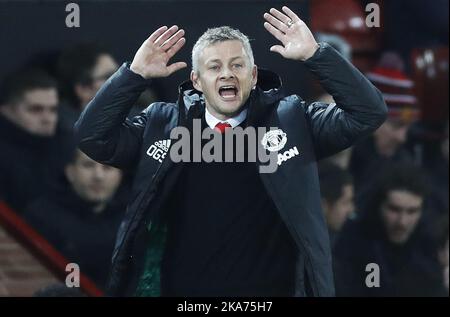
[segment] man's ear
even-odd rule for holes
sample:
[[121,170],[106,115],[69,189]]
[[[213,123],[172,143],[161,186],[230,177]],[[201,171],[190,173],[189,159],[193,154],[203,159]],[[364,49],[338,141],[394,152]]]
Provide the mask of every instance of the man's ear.
[[202,89],[198,74],[194,71],[191,71],[190,78],[193,84],[193,87],[197,90],[201,92],[203,92]]
[[254,65],[252,69],[252,87],[253,89],[256,85],[257,84],[258,70],[256,65]]

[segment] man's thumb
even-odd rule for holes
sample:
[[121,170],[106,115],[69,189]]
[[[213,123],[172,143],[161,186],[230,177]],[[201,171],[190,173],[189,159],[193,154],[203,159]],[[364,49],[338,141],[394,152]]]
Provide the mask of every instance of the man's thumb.
[[187,65],[185,62],[178,62],[170,65],[168,67],[169,74],[172,74],[177,71],[188,66]]
[[273,52],[274,52],[278,53],[284,57],[284,48],[280,45],[275,45],[271,47],[270,46],[270,51]]

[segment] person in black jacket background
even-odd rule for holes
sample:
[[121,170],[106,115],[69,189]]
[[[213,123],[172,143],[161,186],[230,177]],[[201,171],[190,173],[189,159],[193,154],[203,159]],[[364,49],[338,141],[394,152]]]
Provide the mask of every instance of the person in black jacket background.
[[81,272],[85,274],[94,281],[98,287],[104,289],[106,285],[108,270],[118,227],[125,211],[126,188],[122,182],[122,172],[115,168],[97,163],[78,150],[74,150],[72,159],[65,167],[64,179],[60,179],[59,185],[29,205],[23,215],[24,219],[59,251],[69,261],[78,264]]
[[387,105],[388,109],[388,117],[381,127],[377,129],[372,136],[357,143],[354,147],[351,155],[349,168],[355,180],[355,188],[357,204],[360,200],[364,200],[365,192],[371,185],[371,182],[382,169],[394,163],[421,164],[416,154],[408,148],[406,144],[411,126],[419,119],[421,114],[414,88],[415,82],[403,72],[404,63],[398,55],[391,52],[383,54],[377,66],[365,75],[380,90]]
[[48,190],[53,184],[64,164],[68,159],[70,142],[67,134],[61,133],[57,130],[58,118],[58,107],[59,101],[56,81],[42,69],[23,69],[9,75],[1,85],[0,116],[0,200],[3,200],[18,213],[23,212],[26,205],[30,203]]
[[[336,284],[337,296],[440,296],[444,294],[441,272],[437,254],[437,248],[431,237],[423,227],[423,214],[427,212],[424,202],[429,192],[425,177],[416,166],[404,165],[394,165],[384,171],[377,179],[365,202],[364,209],[359,211],[359,217],[355,220],[348,223],[344,228],[334,250]],[[378,276],[374,278],[380,282],[374,288],[367,284],[370,271],[366,271],[366,266],[373,263],[379,267]]]
[[[140,94],[153,78],[165,77],[187,66],[186,62],[167,63],[185,43],[184,32],[176,26],[159,28],[141,46],[131,64],[126,63],[105,84],[81,115],[75,126],[76,135],[81,149],[97,161],[135,172],[132,199],[118,235],[109,285],[110,294],[152,296],[164,295],[253,296],[334,296],[334,290],[328,234],[320,203],[320,191],[315,161],[349,147],[357,140],[372,133],[386,119],[386,106],[378,90],[358,71],[326,43],[317,43],[305,23],[287,7],[283,7],[282,12],[274,9],[264,15],[266,29],[283,45],[274,45],[270,49],[286,58],[301,62],[319,77],[322,85],[336,99],[336,104],[315,103],[308,105],[297,96],[284,96],[280,79],[274,73],[256,68],[248,38],[236,29],[221,27],[206,31],[194,47],[191,80],[180,85],[178,103],[154,103],[132,121],[125,118]],[[276,127],[277,138],[263,144],[270,151],[277,152],[296,149],[298,153],[279,163],[275,173],[258,174],[257,164],[195,163],[174,163],[169,155],[154,157],[155,150],[170,155],[171,131],[178,126],[192,127],[192,119],[200,119],[203,128],[229,127]]]
[[58,72],[63,84],[62,101],[59,110],[59,119],[61,128],[72,132],[73,126],[81,112],[108,78],[117,70],[118,66],[112,55],[105,49],[97,45],[83,43],[70,48],[62,52],[58,60]]
[[330,162],[321,162],[319,166],[319,175],[322,200],[322,207],[325,213],[332,248],[343,227],[348,220],[349,219],[354,217],[354,193],[353,180],[349,172]]

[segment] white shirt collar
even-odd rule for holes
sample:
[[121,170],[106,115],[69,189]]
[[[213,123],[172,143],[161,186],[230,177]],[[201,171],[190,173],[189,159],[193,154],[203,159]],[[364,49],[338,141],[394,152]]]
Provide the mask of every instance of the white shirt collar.
[[232,128],[234,128],[240,124],[246,119],[247,115],[248,109],[245,109],[242,111],[236,116],[228,119],[224,121],[218,119],[211,114],[205,106],[205,118],[208,125],[211,129],[214,129],[217,124],[221,122],[230,124]]

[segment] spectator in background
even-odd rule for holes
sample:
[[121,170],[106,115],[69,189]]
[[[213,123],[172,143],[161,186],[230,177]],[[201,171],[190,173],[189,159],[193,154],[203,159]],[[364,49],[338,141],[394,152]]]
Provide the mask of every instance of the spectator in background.
[[319,166],[319,174],[322,202],[322,207],[327,223],[332,248],[333,247],[337,237],[344,224],[354,211],[353,196],[353,188],[352,177],[348,172],[333,164],[323,162]]
[[[396,165],[385,170],[375,184],[373,190],[366,200],[366,208],[359,213],[359,217],[345,226],[335,248],[335,271],[337,294],[341,296],[435,296],[442,295],[442,288],[441,271],[437,258],[437,251],[432,240],[425,235],[421,227],[421,220],[423,213],[423,203],[428,189],[425,180],[420,170],[415,167],[400,165]],[[378,264],[380,281],[379,287],[368,288],[365,283],[368,273],[365,266],[370,263]]]
[[104,83],[118,68],[118,64],[110,53],[106,50],[97,45],[91,44],[81,44],[68,49],[61,54],[58,63],[58,69],[63,85],[64,102],[60,106],[60,122],[62,129],[72,131],[73,126],[82,111]]
[[354,178],[357,197],[357,203],[360,195],[366,191],[371,182],[383,167],[387,166],[395,162],[414,163],[414,158],[410,151],[406,149],[405,144],[407,140],[408,131],[412,123],[418,119],[420,114],[415,97],[412,90],[414,85],[413,81],[406,76],[402,71],[403,65],[401,59],[395,53],[385,53],[382,58],[379,65],[371,72],[366,75],[372,82],[382,93],[388,107],[388,118],[382,126],[370,137],[360,142],[354,146],[350,162],[350,170]]
[[124,214],[125,208],[119,187],[122,179],[122,174],[120,170],[97,163],[77,149],[72,161],[66,166],[65,171],[66,180],[59,188],[31,204],[24,215],[25,219],[71,262],[75,262],[80,266],[80,270],[93,280],[100,288],[104,287],[112,254],[115,238],[120,222]]
[[[97,92],[109,77],[118,69],[118,65],[111,53],[99,45],[89,44],[79,44],[63,52],[58,61],[58,70],[62,83],[62,91],[64,98],[61,104],[59,113],[60,117],[60,125],[63,131],[68,131],[71,133],[74,124],[83,110],[89,102],[93,99]],[[158,81],[154,80],[151,85],[140,96],[131,110],[129,116],[131,118],[139,113],[150,104],[159,99],[161,94],[161,90]]]
[[7,77],[1,86],[0,115],[0,199],[4,200],[9,206],[19,212],[34,199],[39,196],[49,187],[56,176],[58,168],[62,168],[66,154],[66,143],[63,136],[55,134],[58,120],[58,94],[56,81],[43,71],[35,68],[18,72]]

